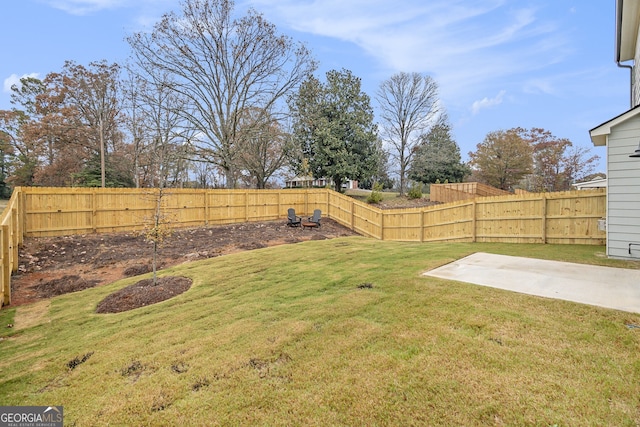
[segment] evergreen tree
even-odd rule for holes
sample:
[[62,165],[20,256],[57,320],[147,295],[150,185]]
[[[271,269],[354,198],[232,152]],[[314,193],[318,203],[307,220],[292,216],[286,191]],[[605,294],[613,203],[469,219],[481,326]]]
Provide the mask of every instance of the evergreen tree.
[[358,187],[362,189],[369,189],[373,190],[376,184],[380,184],[380,190],[385,189],[390,189],[394,187],[394,182],[389,175],[389,154],[383,147],[383,143],[381,139],[376,140],[376,154],[377,152],[376,168],[372,171],[372,175],[367,176],[359,180]]
[[[116,188],[127,188],[134,187],[135,184],[129,168],[122,167],[122,163],[126,163],[125,159],[120,158],[116,161],[110,157],[106,158],[104,178],[105,187]],[[102,187],[102,173],[101,160],[98,155],[93,155],[88,161],[84,169],[77,174],[73,174],[74,184],[83,187]]]
[[424,183],[434,183],[438,180],[452,182],[462,182],[470,172],[469,168],[461,160],[460,149],[456,142],[451,138],[450,126],[443,117],[441,121],[433,126],[427,134],[422,136],[422,139],[417,149],[410,167],[409,174],[410,179]]
[[327,177],[333,180],[336,191],[340,191],[342,183],[349,179],[358,180],[372,176],[376,171],[381,157],[377,149],[377,129],[373,121],[373,111],[370,105],[370,99],[361,89],[360,79],[347,70],[338,71],[332,70],[326,74],[326,85],[313,77],[309,77],[301,86],[297,95],[291,99],[290,106],[294,119],[294,140],[298,147],[298,157],[293,166],[299,174],[306,159],[311,172],[315,178]]

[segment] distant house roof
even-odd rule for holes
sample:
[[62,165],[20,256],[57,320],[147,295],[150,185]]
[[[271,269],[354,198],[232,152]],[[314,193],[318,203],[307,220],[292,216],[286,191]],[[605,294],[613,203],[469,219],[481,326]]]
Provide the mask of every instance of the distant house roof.
[[589,131],[592,142],[595,146],[607,146],[607,138],[611,132],[611,128],[624,122],[640,114],[640,106],[637,106],[621,114],[594,128]]
[[575,183],[571,185],[579,190],[585,189],[598,188],[606,188],[607,186],[607,178],[600,178],[593,180],[579,183]]
[[296,177],[289,179],[286,181],[293,182],[301,182],[312,181],[315,179],[311,176],[296,176]]

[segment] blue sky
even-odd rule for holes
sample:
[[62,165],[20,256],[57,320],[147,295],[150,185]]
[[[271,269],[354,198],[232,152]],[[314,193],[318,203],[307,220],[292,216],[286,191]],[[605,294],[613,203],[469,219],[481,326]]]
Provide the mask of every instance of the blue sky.
[[[629,106],[629,71],[616,66],[614,59],[615,1],[567,0],[236,0],[236,12],[243,13],[251,6],[260,12],[282,32],[306,44],[313,52],[320,65],[317,75],[322,78],[327,70],[346,68],[362,79],[363,90],[369,94],[375,107],[375,94],[381,82],[400,70],[431,75],[439,85],[441,102],[447,111],[464,160],[488,132],[520,126],[526,128],[541,127],[580,146],[585,146],[602,158],[598,171],[605,171],[605,148],[591,146],[588,130],[627,110]],[[148,29],[167,11],[180,9],[179,0],[11,0],[2,3],[0,82],[0,109],[9,109],[9,86],[20,76],[31,75],[42,78],[50,72],[60,71],[66,59],[84,65],[96,60],[124,63],[130,50],[124,39],[128,34]]]

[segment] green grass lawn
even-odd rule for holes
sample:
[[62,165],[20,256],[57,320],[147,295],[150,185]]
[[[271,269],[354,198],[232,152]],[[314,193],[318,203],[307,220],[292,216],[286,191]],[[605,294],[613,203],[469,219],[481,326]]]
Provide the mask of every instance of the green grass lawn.
[[0,310],[3,338],[0,342],[0,405],[64,405],[65,425],[399,425],[437,425],[634,426],[640,424],[640,328],[640,315],[421,276],[424,271],[478,251],[615,266],[638,268],[638,264],[605,259],[604,247],[488,244],[427,244],[377,241],[358,236],[262,249],[185,264],[163,273],[188,276],[194,281],[190,291],[165,302],[119,314],[97,315],[94,308],[105,296],[140,279],[133,278],[27,306]]

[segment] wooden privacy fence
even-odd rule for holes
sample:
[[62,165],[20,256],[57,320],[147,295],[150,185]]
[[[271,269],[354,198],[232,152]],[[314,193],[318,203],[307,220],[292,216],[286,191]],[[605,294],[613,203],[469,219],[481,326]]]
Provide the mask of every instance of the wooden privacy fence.
[[[310,216],[315,209],[321,209],[323,215],[365,236],[383,240],[426,242],[496,242],[574,244],[605,244],[605,233],[598,229],[598,220],[605,217],[606,195],[603,190],[589,190],[557,193],[532,193],[516,195],[476,198],[421,208],[384,210],[328,189],[242,190],[165,189],[160,198],[163,214],[173,227],[194,227],[253,221],[285,220],[288,208],[294,208],[299,216]],[[152,221],[160,192],[152,189],[97,189],[28,187],[15,189],[11,199],[0,220],[0,253],[2,273],[0,277],[2,304],[10,304],[10,274],[18,268],[18,248],[24,237],[36,237],[140,230]]]
[[476,182],[468,182],[464,183],[430,184],[430,197],[432,201],[447,203],[462,200],[466,200],[479,197],[510,195],[508,191],[503,190],[484,184]]
[[24,233],[22,215],[24,211],[23,200],[19,191],[14,191],[12,196],[0,217],[0,306],[10,304],[11,298],[11,273],[17,271],[18,267],[18,247],[23,243]]
[[307,215],[315,209],[327,210],[325,189],[293,190],[222,190],[164,189],[161,198],[157,189],[112,189],[46,188],[30,187],[16,190],[22,193],[25,208],[23,216],[25,235],[29,237],[54,236],[69,234],[97,233],[140,230],[153,219],[157,201],[160,196],[162,213],[170,227],[192,227],[244,222],[274,220],[286,217],[288,207],[293,207],[299,215]]
[[606,216],[606,194],[604,190],[549,193],[531,193],[515,195],[477,198],[422,208],[382,210],[336,193],[329,193],[329,214],[335,220],[364,235],[383,240],[429,242],[445,241],[464,242],[546,243],[604,245],[606,238],[605,232],[598,229],[598,220]]

